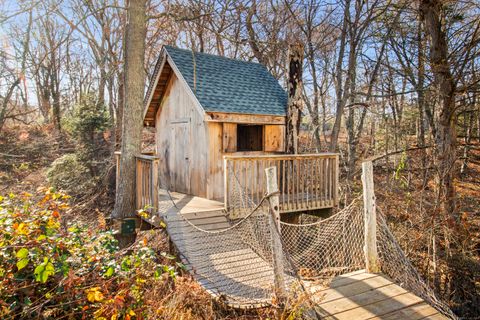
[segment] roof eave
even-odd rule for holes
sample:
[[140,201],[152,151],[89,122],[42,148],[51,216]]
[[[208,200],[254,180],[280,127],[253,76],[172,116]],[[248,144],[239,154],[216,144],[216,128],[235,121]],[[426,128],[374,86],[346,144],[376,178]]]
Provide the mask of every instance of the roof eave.
[[143,121],[145,121],[145,118],[155,91],[155,89],[157,86],[161,73],[166,61],[166,51],[163,47],[160,54],[160,56],[155,67],[154,72],[152,75],[152,78],[149,84],[149,88],[147,89],[147,93],[145,98],[144,101]]

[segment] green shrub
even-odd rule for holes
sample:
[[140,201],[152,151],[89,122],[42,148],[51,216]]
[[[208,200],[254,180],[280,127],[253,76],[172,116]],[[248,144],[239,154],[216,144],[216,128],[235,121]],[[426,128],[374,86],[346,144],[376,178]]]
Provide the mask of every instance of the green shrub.
[[72,133],[77,145],[77,151],[78,159],[95,172],[96,169],[94,164],[100,160],[104,151],[105,143],[102,142],[103,138],[102,133],[109,127],[109,117],[105,105],[101,105],[97,103],[95,95],[85,94],[81,99],[79,104],[75,106],[74,115],[72,121]]
[[49,183],[56,188],[65,192],[73,196],[79,196],[91,192],[95,186],[96,182],[89,169],[83,163],[78,160],[78,156],[75,154],[67,154],[55,160],[47,171],[47,178]]

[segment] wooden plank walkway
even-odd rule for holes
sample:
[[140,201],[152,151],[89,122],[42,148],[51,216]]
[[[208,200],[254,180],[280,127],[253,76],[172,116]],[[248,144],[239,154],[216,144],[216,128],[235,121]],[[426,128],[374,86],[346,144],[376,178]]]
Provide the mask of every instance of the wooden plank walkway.
[[268,306],[271,301],[271,292],[273,284],[273,271],[270,264],[256,252],[251,249],[245,242],[228,232],[224,232],[216,234],[208,234],[194,228],[181,217],[183,216],[196,226],[209,231],[221,230],[229,227],[230,225],[224,212],[220,210],[205,211],[201,213],[195,212],[185,212],[193,207],[188,205],[186,210],[184,206],[185,213],[179,213],[173,209],[161,214],[167,225],[167,230],[171,239],[178,251],[182,262],[195,279],[214,298],[223,300],[228,297],[225,303],[236,308],[251,308]]
[[[223,203],[176,193],[171,193],[176,205],[173,205],[167,194],[160,198],[160,213],[167,225],[167,230],[178,251],[181,258],[187,269],[209,294],[214,298],[224,300],[228,305],[238,308],[252,308],[270,305],[273,282],[273,269],[260,252],[255,252],[245,241],[229,231],[216,234],[209,234],[192,227],[185,219],[202,229],[214,231],[228,228],[230,224],[223,210]],[[311,294],[312,300],[317,303],[317,310],[324,319],[360,319],[448,319],[419,297],[395,284],[384,275],[367,273],[363,270],[354,272],[338,276],[326,287],[311,281],[304,281],[304,285]],[[290,276],[286,275],[288,284],[295,280]]]
[[[169,192],[176,206],[182,214],[191,213],[202,213],[210,211],[215,211],[224,209],[224,205],[223,202],[215,201],[200,197],[185,194],[176,192]],[[159,204],[158,208],[159,212],[164,213],[178,212],[173,204],[167,192],[162,189],[159,194]]]
[[313,300],[318,303],[317,311],[322,315],[322,319],[352,320],[373,319],[448,319],[419,297],[398,286],[381,274],[373,274],[367,273],[363,270],[343,275],[334,278],[327,288],[311,283],[305,282],[312,294]]

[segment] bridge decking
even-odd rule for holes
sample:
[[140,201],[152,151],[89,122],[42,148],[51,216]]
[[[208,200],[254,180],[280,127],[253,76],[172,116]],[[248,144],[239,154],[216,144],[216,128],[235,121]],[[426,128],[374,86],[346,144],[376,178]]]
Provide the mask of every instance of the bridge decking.
[[328,288],[305,282],[309,289],[313,294],[314,301],[319,303],[317,309],[322,316],[322,319],[348,319],[346,320],[356,319],[360,320],[365,319],[448,319],[419,297],[398,286],[381,274],[374,274],[366,273],[363,269],[359,271],[339,276],[333,279]]
[[[273,271],[271,266],[258,254],[240,240],[232,238],[228,232],[216,235],[217,241],[209,242],[202,239],[203,233],[189,226],[179,214],[178,210],[194,224],[209,230],[219,230],[230,226],[222,210],[208,210],[198,214],[198,209],[206,203],[196,199],[180,198],[175,202],[186,204],[162,212],[170,236],[188,270],[201,285],[215,298],[230,297],[236,302],[227,302],[230,306],[241,308],[258,307],[268,305],[271,299],[266,299],[264,294],[273,287]],[[304,281],[304,285],[312,295],[312,299],[317,303],[317,311],[326,319],[447,319],[419,297],[407,291],[380,274],[370,274],[362,270],[338,276],[326,287],[311,281]],[[294,279],[287,275],[285,279],[289,282]]]

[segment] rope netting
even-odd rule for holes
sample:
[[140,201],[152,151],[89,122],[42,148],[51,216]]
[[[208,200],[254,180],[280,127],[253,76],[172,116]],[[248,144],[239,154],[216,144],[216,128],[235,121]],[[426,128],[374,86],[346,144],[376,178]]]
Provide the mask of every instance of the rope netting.
[[[268,194],[257,204],[251,199],[245,189],[232,174],[230,184],[230,207],[235,208],[235,214],[222,210],[213,213],[181,214],[180,209],[161,213],[167,225],[168,232],[186,266],[200,284],[212,295],[222,300],[229,305],[243,308],[269,305],[273,304],[275,294],[274,281],[274,258],[273,237],[281,237],[284,276],[287,289],[293,296],[303,290],[303,280],[316,280],[329,281],[336,276],[365,268],[364,243],[364,217],[362,200],[357,199],[344,209],[325,219],[304,213],[299,214],[295,223],[281,222],[279,231],[271,214]],[[381,271],[399,285],[419,296],[445,315],[455,318],[449,307],[438,299],[409,261],[389,229],[383,214],[377,213],[377,242]]]
[[[361,203],[357,200],[343,210],[328,218],[321,220],[308,214],[300,214],[298,224],[281,222],[281,231],[283,248],[291,258],[300,275],[304,279],[321,279],[328,280],[337,275],[347,273],[365,268],[363,249],[363,214],[359,207]],[[314,218],[317,222],[310,222]]]
[[381,210],[377,210],[377,247],[380,263],[381,272],[389,277],[396,283],[405,289],[415,294],[423,299],[444,315],[453,319],[457,318],[453,313],[446,303],[437,298],[432,288],[427,285],[417,270],[412,264],[397,241],[387,224],[387,220],[385,215]]

